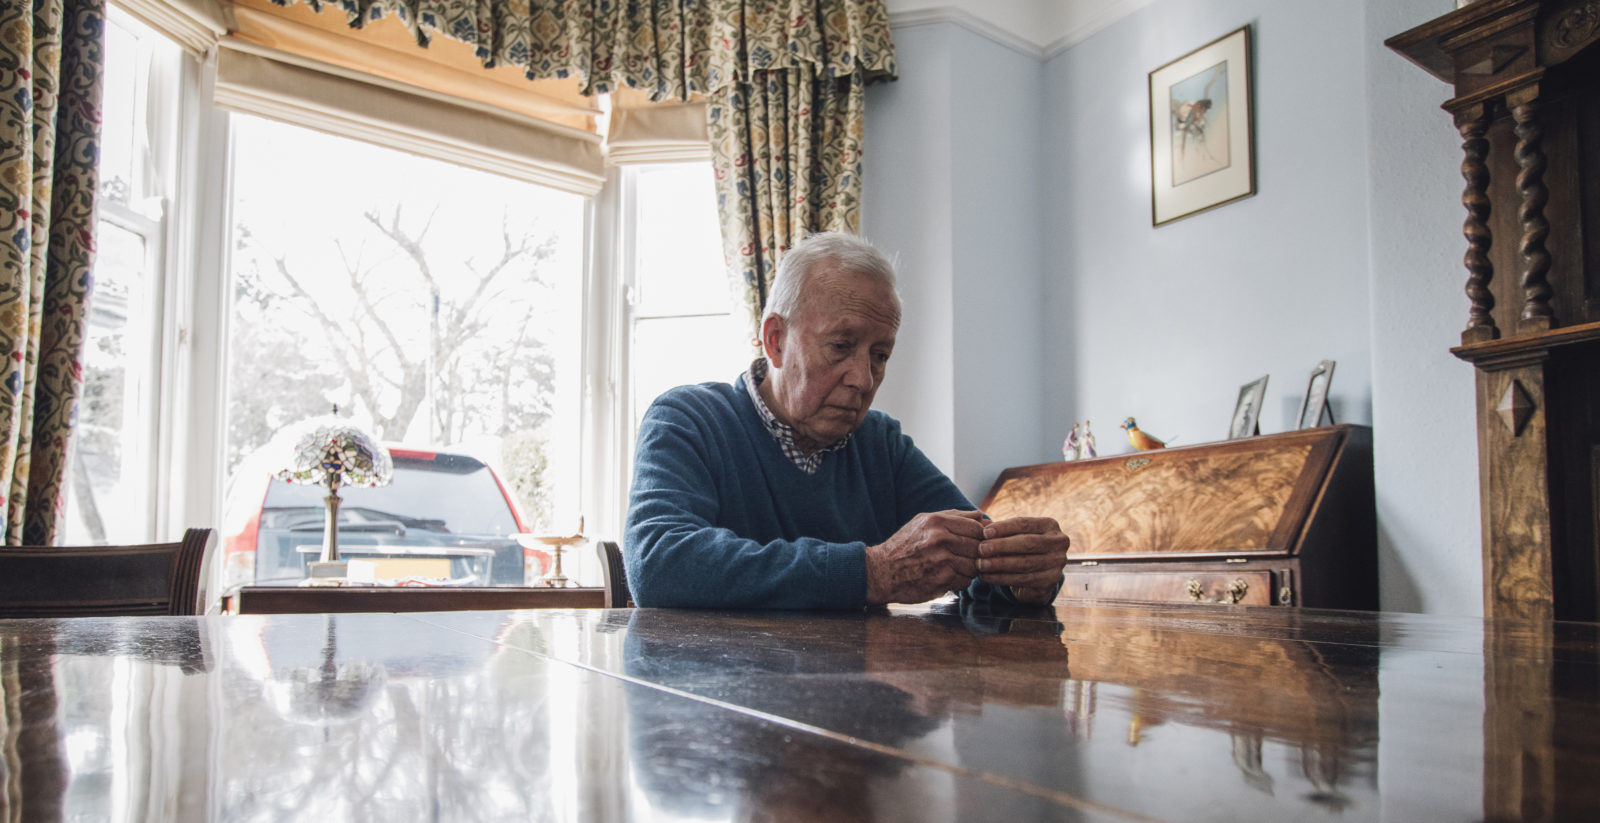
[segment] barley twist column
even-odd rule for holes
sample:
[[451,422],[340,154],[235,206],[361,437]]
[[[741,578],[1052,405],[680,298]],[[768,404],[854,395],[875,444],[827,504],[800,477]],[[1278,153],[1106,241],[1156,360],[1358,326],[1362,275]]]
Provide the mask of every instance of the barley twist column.
[[1549,195],[1543,177],[1547,162],[1542,146],[1543,130],[1538,120],[1537,86],[1518,92],[1511,103],[1517,141],[1513,155],[1519,168],[1516,182],[1521,198],[1519,216],[1523,232],[1519,248],[1523,265],[1521,281],[1524,299],[1518,331],[1548,331],[1554,324],[1553,311],[1550,304],[1552,290],[1547,279],[1551,261],[1546,245],[1550,225],[1543,212]]
[[1499,331],[1491,314],[1495,301],[1489,287],[1493,274],[1493,265],[1488,255],[1492,244],[1492,235],[1487,222],[1491,212],[1491,203],[1487,195],[1490,173],[1485,161],[1490,145],[1485,136],[1489,124],[1488,105],[1480,104],[1456,113],[1456,124],[1463,139],[1462,148],[1464,157],[1460,172],[1467,183],[1461,200],[1468,214],[1462,229],[1469,246],[1463,261],[1469,273],[1465,289],[1470,302],[1470,310],[1466,329],[1462,333],[1462,343],[1470,343],[1499,338]]

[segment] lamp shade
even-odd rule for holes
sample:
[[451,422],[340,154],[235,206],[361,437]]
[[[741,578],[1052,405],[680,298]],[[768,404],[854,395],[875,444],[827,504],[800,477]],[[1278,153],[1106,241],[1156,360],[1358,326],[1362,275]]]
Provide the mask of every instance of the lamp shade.
[[359,428],[341,423],[324,423],[310,426],[294,440],[289,457],[289,466],[277,472],[276,477],[292,483],[322,485],[337,488],[341,486],[374,487],[388,484],[394,471],[389,451]]

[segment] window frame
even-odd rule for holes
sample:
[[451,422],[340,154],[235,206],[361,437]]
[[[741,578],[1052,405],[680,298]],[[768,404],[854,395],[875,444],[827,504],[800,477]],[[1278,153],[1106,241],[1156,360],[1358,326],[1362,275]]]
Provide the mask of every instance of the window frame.
[[[152,113],[164,129],[161,166],[164,210],[160,227],[143,226],[157,233],[160,249],[152,268],[151,321],[155,339],[148,364],[148,458],[140,476],[148,478],[146,539],[155,541],[197,524],[221,528],[225,490],[226,387],[232,290],[225,273],[232,271],[228,238],[233,196],[230,114],[211,103],[216,76],[215,59],[201,59],[174,43],[158,79],[170,93]],[[702,153],[675,146],[670,156],[646,153],[608,164],[605,185],[583,201],[583,326],[580,354],[578,501],[588,535],[620,538],[625,517],[634,445],[630,344],[638,307],[628,298],[637,278],[630,242],[638,230],[631,176],[643,166],[711,160],[709,144]],[[598,565],[588,551],[567,556],[568,569],[596,580]],[[131,221],[120,205],[101,201],[101,215],[121,226]],[[206,572],[215,610],[219,567]],[[127,15],[113,5],[112,15]]]
[[[193,271],[182,265],[183,223],[189,210],[178,207],[177,193],[187,156],[181,138],[185,121],[185,82],[198,77],[198,65],[183,49],[114,4],[108,7],[108,23],[133,29],[148,50],[137,96],[142,103],[149,142],[146,161],[133,171],[150,190],[130,193],[129,204],[96,195],[96,220],[141,237],[145,248],[144,274],[148,279],[141,304],[128,306],[130,315],[140,311],[148,323],[141,345],[142,356],[130,359],[124,369],[126,385],[138,388],[127,394],[139,408],[124,410],[124,421],[137,417],[136,436],[125,439],[122,461],[124,482],[145,492],[135,508],[142,512],[140,527],[125,535],[127,542],[156,541],[169,530],[169,508],[161,505],[182,481],[174,478],[171,468],[172,444],[181,440],[182,424],[167,413],[175,396],[170,382],[181,373],[175,366],[181,352],[175,342],[187,336],[180,318],[181,304]],[[66,493],[72,494],[69,466]]]
[[[610,374],[605,387],[610,417],[604,421],[615,447],[601,459],[608,460],[614,487],[608,490],[610,533],[620,536],[626,513],[637,435],[636,423],[643,403],[634,393],[632,344],[637,323],[647,320],[717,316],[706,312],[670,313],[648,312],[639,299],[640,262],[637,240],[641,218],[638,206],[639,177],[650,169],[674,165],[710,163],[711,157],[709,143],[703,153],[685,151],[677,145],[671,153],[652,154],[644,151],[626,160],[613,162],[604,193],[609,198],[603,212],[611,222],[607,229],[610,276],[599,278],[610,282],[612,304],[607,318]],[[729,316],[735,313],[730,290]]]

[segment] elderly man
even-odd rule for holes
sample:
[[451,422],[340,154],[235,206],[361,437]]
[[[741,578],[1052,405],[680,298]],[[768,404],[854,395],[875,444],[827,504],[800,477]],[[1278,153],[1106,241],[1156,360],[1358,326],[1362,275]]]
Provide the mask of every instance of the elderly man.
[[672,389],[655,401],[640,425],[624,550],[629,584],[639,606],[814,608],[842,609],[897,602],[922,602],[954,589],[977,599],[1047,604],[1059,588],[1068,542],[1055,520],[1031,517],[990,522],[902,433],[898,421],[869,407],[885,375],[901,318],[892,265],[873,246],[848,234],[824,233],[806,238],[788,251],[778,268],[760,330],[764,355],[734,384],[709,383]]

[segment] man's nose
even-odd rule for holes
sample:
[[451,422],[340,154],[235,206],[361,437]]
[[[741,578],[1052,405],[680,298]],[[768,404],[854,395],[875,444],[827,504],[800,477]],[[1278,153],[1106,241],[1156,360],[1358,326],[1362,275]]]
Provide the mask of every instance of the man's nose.
[[854,354],[849,360],[845,378],[846,385],[862,391],[868,391],[874,386],[876,378],[872,366],[872,357],[871,352]]

